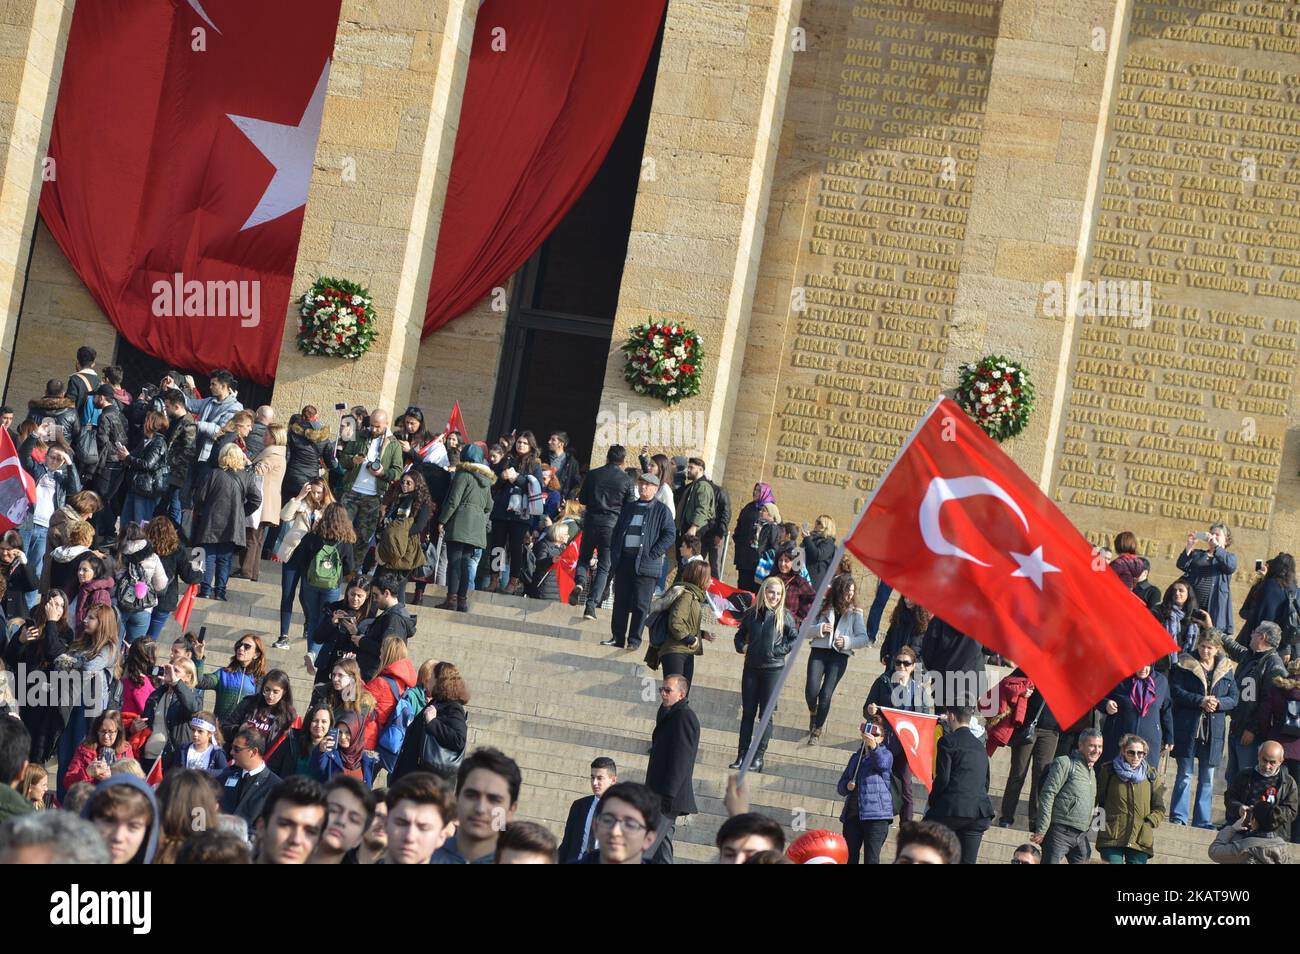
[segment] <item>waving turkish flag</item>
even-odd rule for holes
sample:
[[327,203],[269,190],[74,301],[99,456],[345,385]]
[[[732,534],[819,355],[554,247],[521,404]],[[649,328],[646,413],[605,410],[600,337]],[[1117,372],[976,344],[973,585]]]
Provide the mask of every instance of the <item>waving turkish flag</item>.
[[[276,366],[322,114],[341,0],[151,0],[99,0],[79,5],[73,14],[49,148],[52,175],[41,195],[40,212],[54,238],[111,322],[133,345],[180,368],[207,371],[219,367],[270,384]],[[357,188],[341,165],[339,189]]]
[[899,741],[913,775],[922,781],[928,791],[932,790],[936,748],[936,732],[938,721],[936,716],[889,708],[881,707],[881,711]]
[[36,486],[32,477],[21,465],[19,455],[6,429],[0,428],[0,532],[18,528],[25,520],[37,496]]
[[894,459],[846,546],[885,582],[989,648],[1015,661],[1039,687],[1061,726],[1069,726],[1118,683],[1143,666],[1178,649],[1169,635],[1035,483],[953,402],[944,398],[933,407]]

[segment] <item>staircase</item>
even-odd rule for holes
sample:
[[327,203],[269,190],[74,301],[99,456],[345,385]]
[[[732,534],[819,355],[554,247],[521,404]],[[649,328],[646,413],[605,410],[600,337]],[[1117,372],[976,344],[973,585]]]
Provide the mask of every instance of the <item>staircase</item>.
[[[583,621],[579,608],[496,594],[471,594],[468,614],[434,610],[443,590],[430,587],[423,606],[411,606],[419,623],[409,646],[415,666],[429,657],[454,661],[465,675],[472,696],[469,708],[469,747],[494,746],[518,761],[524,778],[517,817],[546,824],[559,838],[572,800],[589,793],[588,766],[602,754],[616,760],[620,780],[643,780],[658,702],[658,677],[643,665],[640,654],[598,645],[609,635],[607,610],[599,621]],[[803,700],[804,666],[801,658],[782,695],[764,774],[747,777],[752,808],[780,820],[791,839],[801,830],[839,829],[841,803],[834,787],[856,746],[862,701],[881,668],[875,650],[857,653],[839,686],[820,746],[806,746],[807,710]],[[694,777],[698,814],[679,820],[673,839],[678,862],[710,862],[715,858],[714,835],[726,816],[722,800],[730,762],[735,759],[739,724],[741,660],[731,645],[733,630],[718,624],[709,628],[719,636],[697,660],[690,700],[703,729]],[[245,632],[261,633],[268,648],[268,664],[288,671],[299,712],[310,697],[312,681],[304,671],[301,609],[296,606],[292,649],[281,652],[268,647],[278,635],[279,565],[265,561],[260,582],[231,579],[228,602],[198,601],[190,627],[208,626],[208,665],[221,667],[230,656],[235,637]],[[1207,848],[1214,833],[1165,823],[1157,832],[1155,863],[1209,863]],[[1014,829],[991,828],[983,838],[981,863],[1005,863],[1028,836],[1026,783]],[[1009,752],[1003,747],[993,758],[991,796],[998,807],[1009,766]],[[892,861],[896,828],[891,833],[882,857]],[[924,809],[924,788],[917,786],[917,817]],[[1166,794],[1173,788],[1173,769],[1165,766]],[[162,641],[176,638],[176,626],[170,622]],[[1216,793],[1215,811],[1222,812],[1222,796]]]

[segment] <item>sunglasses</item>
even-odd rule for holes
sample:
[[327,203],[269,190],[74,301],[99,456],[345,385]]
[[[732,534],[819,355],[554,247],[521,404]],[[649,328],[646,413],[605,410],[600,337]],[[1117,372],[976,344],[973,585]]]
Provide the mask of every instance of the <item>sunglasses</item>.
[[892,661],[895,668],[910,668],[913,664],[912,660],[903,659],[896,659]]
[[1126,755],[1146,756],[1146,749],[1130,749],[1125,752]]
[[252,644],[242,643],[235,646],[236,650],[241,650],[254,651],[256,647]]

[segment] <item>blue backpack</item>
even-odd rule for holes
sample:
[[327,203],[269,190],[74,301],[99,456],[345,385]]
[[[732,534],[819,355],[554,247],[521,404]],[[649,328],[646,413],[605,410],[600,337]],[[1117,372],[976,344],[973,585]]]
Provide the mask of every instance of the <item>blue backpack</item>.
[[391,713],[386,724],[382,727],[378,743],[378,752],[379,758],[385,769],[391,773],[395,767],[405,739],[408,727],[419,710],[413,697],[414,687],[401,695],[399,683],[391,677],[385,676],[383,678],[398,701]]

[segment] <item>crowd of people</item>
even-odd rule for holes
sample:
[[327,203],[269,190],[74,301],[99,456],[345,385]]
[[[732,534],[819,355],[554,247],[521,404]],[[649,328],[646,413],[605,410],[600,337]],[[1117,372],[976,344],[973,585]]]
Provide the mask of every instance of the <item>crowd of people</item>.
[[[736,769],[741,768],[790,655],[806,632],[807,746],[820,745],[837,689],[859,649],[885,666],[863,701],[859,739],[838,781],[841,832],[806,833],[788,847],[780,822],[751,810],[734,777],[716,846],[722,863],[770,863],[793,858],[879,863],[889,830],[899,826],[897,862],[974,863],[990,826],[1014,827],[1028,780],[1028,840],[1008,859],[1020,863],[1083,862],[1144,863],[1154,856],[1163,823],[1220,829],[1210,853],[1217,861],[1280,861],[1299,835],[1297,781],[1300,777],[1300,620],[1293,558],[1284,552],[1259,565],[1250,592],[1234,615],[1232,534],[1222,523],[1188,536],[1175,579],[1161,591],[1133,533],[1119,533],[1104,558],[1180,648],[1127,678],[1074,725],[1060,726],[1028,675],[909,598],[880,583],[865,610],[830,514],[803,525],[782,520],[772,487],[760,482],[738,513],[702,461],[609,447],[604,464],[585,472],[565,433],[512,432],[491,443],[428,427],[422,410],[343,409],[336,432],[308,405],[280,424],[272,406],[246,411],[229,372],[213,371],[205,396],[178,370],[130,394],[118,367],[97,368],[93,349],[80,348],[72,377],[51,380],[20,423],[7,407],[0,417],[37,492],[24,518],[0,537],[0,661],[4,669],[49,687],[45,701],[1,697],[0,768],[0,858],[163,863],[261,861],[289,863],[672,863],[676,821],[697,812],[693,780],[701,728],[689,701],[696,657],[715,639],[710,589],[734,569],[739,598],[732,647],[740,655]],[[570,602],[590,621],[609,607],[608,647],[637,651],[663,679],[645,781],[620,781],[612,757],[590,764],[591,795],[574,802],[562,840],[517,816],[523,776],[513,759],[492,748],[468,751],[468,681],[453,662],[410,658],[413,613],[429,585],[446,587],[439,611],[466,613],[474,591]],[[244,632],[226,663],[208,658],[206,639],[172,621],[187,589],[199,600],[225,602],[232,575],[256,581],[268,561],[278,564],[281,590],[279,638]],[[917,821],[914,771],[885,709],[937,715],[942,729],[924,818]],[[289,674],[267,657],[300,641],[312,694],[295,702]],[[990,798],[992,754],[1008,747],[1009,770],[999,807]],[[773,722],[767,718],[748,770],[763,774]],[[1222,816],[1213,803],[1215,772],[1227,757]],[[955,676],[968,675],[974,694],[935,693]],[[1175,783],[1166,792],[1161,763],[1172,757]],[[819,584],[827,587],[817,618],[808,621]],[[998,665],[1011,671],[989,688],[986,674]]]

